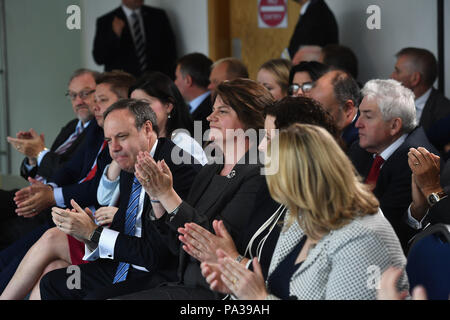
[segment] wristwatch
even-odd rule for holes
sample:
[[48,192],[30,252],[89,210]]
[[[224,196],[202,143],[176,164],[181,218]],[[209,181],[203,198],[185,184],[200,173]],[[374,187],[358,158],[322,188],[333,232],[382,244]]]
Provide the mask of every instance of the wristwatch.
[[442,192],[435,193],[431,193],[427,198],[427,200],[430,206],[436,205],[434,204],[449,196],[444,192],[446,191],[440,191]]
[[94,242],[92,243],[98,244],[103,228],[102,226],[98,226],[94,231],[90,237],[89,241]]

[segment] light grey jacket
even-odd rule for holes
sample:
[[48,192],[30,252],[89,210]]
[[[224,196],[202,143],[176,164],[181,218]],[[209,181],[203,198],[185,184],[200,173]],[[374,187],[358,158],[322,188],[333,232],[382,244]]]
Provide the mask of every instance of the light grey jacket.
[[[390,266],[405,268],[406,260],[395,232],[380,210],[377,214],[355,219],[347,225],[324,236],[309,253],[306,259],[294,274],[290,282],[290,296],[294,296],[298,299],[314,300],[335,299],[376,299],[376,291],[382,272]],[[269,270],[269,276],[279,264],[301,239],[304,233],[296,221],[285,231],[280,234],[271,262]],[[409,290],[408,280],[405,271],[399,281],[398,290]],[[267,299],[279,299],[270,293]]]

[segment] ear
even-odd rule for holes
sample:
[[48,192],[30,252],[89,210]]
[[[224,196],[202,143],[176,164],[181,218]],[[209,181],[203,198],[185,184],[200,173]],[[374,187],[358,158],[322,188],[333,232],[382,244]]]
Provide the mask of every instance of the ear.
[[184,78],[184,80],[186,84],[188,87],[192,86],[193,82],[192,78],[188,73]]
[[391,120],[390,132],[392,136],[396,135],[400,133],[402,129],[402,119],[400,118],[395,118]]
[[421,74],[418,72],[414,72],[411,76],[411,83],[413,87],[416,87],[421,82],[422,78]]
[[174,107],[172,103],[167,103],[166,106],[168,113],[171,113]]
[[344,105],[343,111],[346,119],[351,118],[352,121],[354,116],[355,116],[356,112],[357,111],[353,101],[351,100],[347,100]]
[[141,130],[145,130],[144,131],[146,135],[147,136],[151,136],[149,135],[153,134],[153,128],[152,124],[150,120],[147,120],[143,125]]

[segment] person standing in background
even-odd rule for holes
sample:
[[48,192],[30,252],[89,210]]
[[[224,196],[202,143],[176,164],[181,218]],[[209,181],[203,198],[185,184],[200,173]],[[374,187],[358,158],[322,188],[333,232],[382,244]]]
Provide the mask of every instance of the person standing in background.
[[93,56],[96,63],[105,66],[105,71],[122,70],[138,77],[148,71],[160,71],[173,78],[176,56],[175,37],[165,11],[148,6],[143,5],[143,0],[122,0],[122,5],[118,8],[97,19],[96,28],[96,33],[94,41]]

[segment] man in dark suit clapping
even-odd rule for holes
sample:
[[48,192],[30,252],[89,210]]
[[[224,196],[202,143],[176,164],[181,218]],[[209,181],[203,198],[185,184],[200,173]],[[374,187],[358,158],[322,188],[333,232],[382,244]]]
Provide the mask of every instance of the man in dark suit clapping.
[[[105,140],[108,141],[111,157],[118,163],[122,170],[120,178],[120,201],[119,208],[109,229],[98,227],[90,217],[74,201],[72,203],[77,212],[53,208],[53,220],[59,229],[85,242],[87,248],[85,259],[95,261],[81,266],[81,285],[79,289],[70,289],[65,286],[68,274],[64,268],[46,274],[41,282],[41,298],[46,299],[86,299],[88,294],[124,282],[122,294],[127,293],[127,289],[132,292],[148,282],[138,280],[151,275],[160,281],[175,279],[178,257],[170,250],[158,231],[160,222],[154,218],[150,210],[152,207],[151,202],[160,202],[149,198],[134,174],[138,156],[141,152],[149,153],[155,161],[164,160],[173,175],[173,187],[181,197],[186,197],[193,180],[202,166],[194,163],[194,159],[190,156],[187,163],[176,164],[173,155],[178,155],[182,159],[187,159],[180,155],[184,152],[166,138],[157,138],[156,115],[146,102],[126,98],[116,103],[105,112]],[[130,279],[135,284],[128,288],[127,283]],[[102,295],[112,294],[108,288]]]
[[365,181],[373,190],[380,203],[380,208],[395,230],[405,251],[408,240],[414,235],[415,231],[408,226],[404,218],[404,213],[411,202],[411,171],[408,164],[408,153],[411,148],[424,147],[434,153],[438,153],[428,140],[422,127],[416,127],[416,118],[413,92],[394,80],[371,80],[362,88],[363,99],[359,107],[360,115],[355,125],[359,130],[359,142],[354,142],[348,154],[356,168]]

